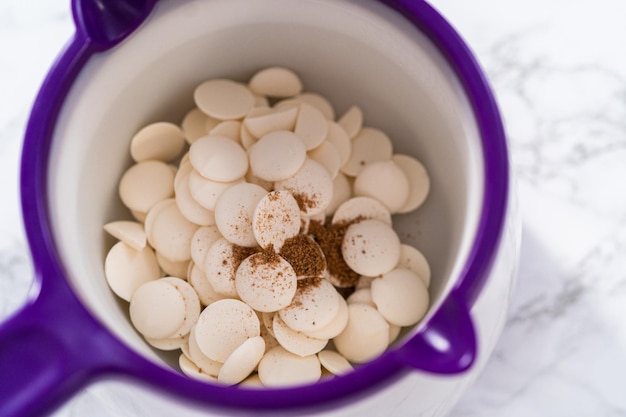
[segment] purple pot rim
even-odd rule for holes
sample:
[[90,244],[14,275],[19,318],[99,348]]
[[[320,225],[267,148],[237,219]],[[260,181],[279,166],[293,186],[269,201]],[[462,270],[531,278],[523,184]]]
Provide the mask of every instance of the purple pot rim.
[[[465,91],[476,119],[482,141],[485,172],[485,187],[479,225],[466,266],[448,298],[455,300],[469,310],[482,290],[500,243],[508,200],[509,173],[508,154],[504,130],[494,97],[486,79],[471,51],[452,27],[438,12],[425,2],[408,0],[378,0],[401,14],[430,39],[452,68]],[[64,271],[55,247],[49,220],[47,190],[48,156],[55,124],[63,102],[72,84],[89,58],[104,48],[101,42],[95,46],[79,31],[59,59],[43,86],[53,86],[48,92],[48,97],[38,97],[28,124],[24,142],[21,172],[21,190],[23,218],[36,272],[36,286],[40,286],[42,295],[49,286],[70,286],[62,273],[45,273],[51,270]],[[128,360],[120,367],[94,370],[93,374],[122,373],[184,397],[215,407],[263,410],[267,411],[300,407],[328,407],[380,388],[401,376],[411,369],[391,350],[347,375],[307,386],[272,390],[258,390],[222,387],[200,383],[156,365],[124,346]],[[105,329],[79,302],[81,313],[86,315],[94,328]],[[120,342],[111,334],[109,342],[119,351]],[[434,373],[450,373],[444,366],[438,370],[435,365]],[[34,117],[40,106],[45,118]]]

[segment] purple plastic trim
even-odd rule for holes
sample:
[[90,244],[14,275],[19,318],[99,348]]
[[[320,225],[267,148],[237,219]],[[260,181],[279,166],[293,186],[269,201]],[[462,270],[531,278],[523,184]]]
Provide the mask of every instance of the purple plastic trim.
[[[0,384],[0,416],[44,415],[95,377],[113,373],[128,376],[176,395],[215,408],[250,410],[272,414],[271,410],[305,408],[310,411],[353,401],[373,390],[378,390],[412,369],[444,374],[459,373],[470,367],[476,355],[476,338],[469,311],[485,282],[498,247],[503,227],[508,193],[508,157],[504,132],[495,102],[484,76],[468,48],[450,25],[426,2],[413,0],[379,0],[403,15],[428,37],[448,61],[466,92],[475,115],[481,135],[485,165],[485,192],[479,227],[467,266],[456,286],[433,317],[402,347],[389,351],[350,374],[313,385],[296,388],[269,390],[255,390],[214,386],[197,382],[155,364],[133,352],[114,337],[88,312],[73,293],[64,275],[61,262],[55,247],[48,216],[47,178],[49,150],[58,115],[69,90],[85,63],[96,53],[113,47],[139,27],[157,0],[73,0],[72,7],[77,26],[77,34],[52,69],[44,83],[33,107],[24,141],[21,178],[22,211],[35,268],[35,287],[28,305],[0,328],[0,372],[15,379],[3,378]],[[50,347],[43,357],[38,347],[42,341]],[[29,354],[22,361],[18,355],[21,351]]]

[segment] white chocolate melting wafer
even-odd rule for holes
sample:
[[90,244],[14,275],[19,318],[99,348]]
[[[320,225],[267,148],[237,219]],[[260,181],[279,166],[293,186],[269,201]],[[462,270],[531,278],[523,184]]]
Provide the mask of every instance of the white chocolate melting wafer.
[[349,317],[347,325],[343,332],[333,339],[338,352],[351,362],[356,363],[363,363],[381,354],[387,348],[389,341],[389,325],[381,314],[374,308],[368,305],[360,304],[351,304],[348,306],[349,312]]
[[131,140],[130,153],[132,158],[137,162],[149,160],[157,160],[167,162],[172,160],[179,156],[183,149],[185,144],[185,138],[183,132],[180,127],[174,124],[166,122],[158,122],[146,126],[141,129],[135,134]]
[[224,363],[219,372],[218,377],[218,382],[228,385],[233,385],[242,381],[252,373],[265,353],[265,341],[261,336],[252,337],[243,342],[240,346],[235,349]]
[[148,212],[149,209],[161,200],[169,198],[174,195],[174,174],[171,169],[165,162],[151,160],[138,163],[130,167],[123,175],[119,184],[119,194],[121,199],[125,206],[132,210],[143,212]]
[[129,221],[116,221],[105,224],[104,230],[114,237],[130,246],[137,251],[141,251],[146,246],[147,240],[144,227],[141,223]]
[[342,356],[337,352],[330,350],[324,350],[318,353],[318,357],[322,366],[333,374],[336,375],[342,375],[347,373],[353,370],[352,366],[345,357]]
[[253,108],[255,101],[254,95],[245,85],[226,79],[213,79],[204,82],[197,87],[194,92],[194,99],[197,106],[205,113],[210,116],[220,120],[229,120],[242,118]]
[[300,94],[303,88],[302,83],[298,75],[290,69],[282,67],[270,67],[261,70],[252,76],[249,82],[249,86],[250,90],[257,94],[264,95],[277,98],[290,97]]
[[301,357],[285,350],[282,346],[278,346],[265,353],[258,366],[258,371],[259,377],[264,386],[271,387],[289,387],[311,383],[318,381],[321,375],[321,366],[319,360],[316,355],[310,355],[305,357]]
[[336,209],[332,219],[332,224],[350,223],[356,220],[364,220],[368,219],[380,221],[391,226],[392,224],[392,218],[388,209],[379,201],[369,197],[359,196],[346,200]]
[[288,191],[272,191],[263,197],[256,206],[253,216],[253,232],[257,242],[264,249],[272,248],[276,251],[280,250],[286,240],[295,236],[299,233],[301,221],[300,209],[296,200]]
[[363,127],[352,142],[352,152],[349,159],[341,168],[346,175],[356,177],[365,166],[371,162],[391,160],[393,149],[392,141],[385,133],[378,129],[369,127]]
[[323,328],[329,324],[338,314],[340,307],[340,303],[337,297],[337,292],[332,285],[325,279],[313,278],[298,281],[298,289],[291,304],[279,311],[280,318],[293,330],[310,333]]
[[294,297],[297,287],[297,278],[292,266],[279,255],[271,251],[263,251],[250,256],[242,261],[236,271],[235,286],[238,296],[256,311],[263,312],[277,311],[289,305]]
[[342,245],[342,252],[343,258],[347,264],[351,269],[359,274],[369,276],[377,276],[391,271],[398,263],[400,256],[400,241],[395,231],[387,224],[377,220],[365,220],[349,226],[344,237]]
[[375,279],[372,283],[371,291],[372,299],[381,315],[390,323],[400,326],[410,326],[416,324],[425,314],[429,305],[429,296],[426,285],[415,273],[406,269],[398,268],[385,274],[380,278]]
[[204,136],[195,141],[191,146],[189,152],[189,159],[193,167],[204,177],[213,181],[228,182],[237,180],[245,176],[248,169],[248,158],[245,149],[240,145],[228,137],[222,136]]
[[325,117],[321,111],[311,105],[304,103],[300,104],[294,132],[303,142],[307,150],[314,149],[322,143],[328,132],[328,125]]
[[303,142],[293,132],[287,131],[274,131],[264,136],[249,149],[250,167],[253,174],[262,179],[268,181],[277,181],[284,180],[297,173],[304,163],[306,158],[306,150]]
[[278,314],[273,316],[273,328],[276,339],[283,348],[290,352],[302,357],[315,354],[322,350],[328,344],[328,339],[318,339],[310,337],[303,333],[294,330],[285,324]]
[[408,213],[420,207],[424,202],[430,190],[430,179],[426,170],[422,163],[410,156],[402,154],[394,154],[392,159],[402,170],[405,174],[409,182],[409,196],[403,207],[398,210],[398,213]]
[[305,162],[297,173],[286,179],[275,183],[275,190],[287,190],[295,197],[298,202],[302,214],[306,216],[312,216],[323,212],[330,203],[333,193],[333,185],[331,177],[323,166],[310,158],[306,158]]
[[356,177],[353,188],[355,196],[365,196],[373,198],[381,202],[393,214],[399,212],[404,206],[408,200],[409,194],[409,182],[403,170],[394,161],[391,160],[387,161],[377,161],[367,164]]
[[425,256],[416,248],[410,245],[402,244],[400,258],[398,263],[398,267],[403,267],[416,273],[423,281],[428,288],[430,284],[431,274],[430,266]]
[[226,361],[233,351],[249,338],[260,336],[260,324],[256,314],[248,305],[241,301],[230,299],[223,299],[213,303],[203,310],[195,327],[195,338],[201,351],[209,358],[222,363]]
[[117,242],[109,251],[105,260],[104,270],[108,285],[115,294],[126,301],[130,301],[133,294],[140,286],[147,282],[155,280],[161,276],[161,272],[152,248],[145,246],[140,252],[122,242]]
[[[136,290],[130,300],[130,306],[129,310],[131,322],[140,333],[146,337],[156,339],[175,337],[180,336],[177,332],[185,322],[186,307],[183,295],[172,285],[164,280],[160,279],[145,283]],[[155,300],[160,300],[156,304]]]
[[265,189],[257,185],[243,182],[232,186],[225,190],[220,196],[216,204],[215,213],[216,224],[221,234],[230,242],[237,245],[247,247],[255,247],[257,244],[253,229],[253,218],[256,207],[261,200],[267,193]]

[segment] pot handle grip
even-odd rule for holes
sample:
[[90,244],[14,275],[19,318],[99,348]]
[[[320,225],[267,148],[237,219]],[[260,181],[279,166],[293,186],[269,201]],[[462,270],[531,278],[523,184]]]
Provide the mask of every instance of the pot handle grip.
[[47,314],[43,305],[38,299],[26,306],[7,321],[0,325],[0,407],[0,415],[10,417],[39,416],[51,410],[68,398],[82,386],[84,378],[80,374],[77,361],[70,353],[71,349],[60,335],[56,334],[54,326],[47,326],[53,318]]
[[438,374],[457,374],[467,371],[475,361],[477,354],[477,339],[475,327],[469,309],[465,303],[451,293],[435,314],[419,332],[398,350],[401,361],[415,369]]
[[96,50],[103,51],[112,48],[122,41],[139,27],[147,18],[158,0],[111,0],[104,2],[100,0],[72,0],[71,5],[76,27]]
[[29,417],[42,416],[51,412],[99,375],[117,373],[133,360],[115,339],[100,325],[96,322],[67,290],[62,282],[55,282],[53,287],[48,287],[10,318],[0,324],[0,417]]

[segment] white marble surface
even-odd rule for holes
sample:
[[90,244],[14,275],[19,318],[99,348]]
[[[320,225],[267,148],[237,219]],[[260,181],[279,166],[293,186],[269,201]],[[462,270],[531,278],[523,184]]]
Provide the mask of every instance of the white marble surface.
[[[519,195],[523,217],[523,242],[519,280],[504,333],[484,371],[450,414],[454,417],[536,416],[569,417],[581,416],[608,417],[626,416],[626,227],[626,87],[626,55],[624,51],[626,4],[623,0],[471,0],[432,0],[432,4],[445,14],[471,46],[488,75],[502,109],[510,141],[513,164],[519,183]],[[21,223],[18,193],[18,171],[22,136],[32,100],[52,60],[73,31],[68,0],[1,0],[0,5],[0,187],[3,197],[0,207],[0,318],[6,317],[24,302],[31,280],[31,267]],[[58,416],[89,409],[90,396],[83,393],[57,412]]]

